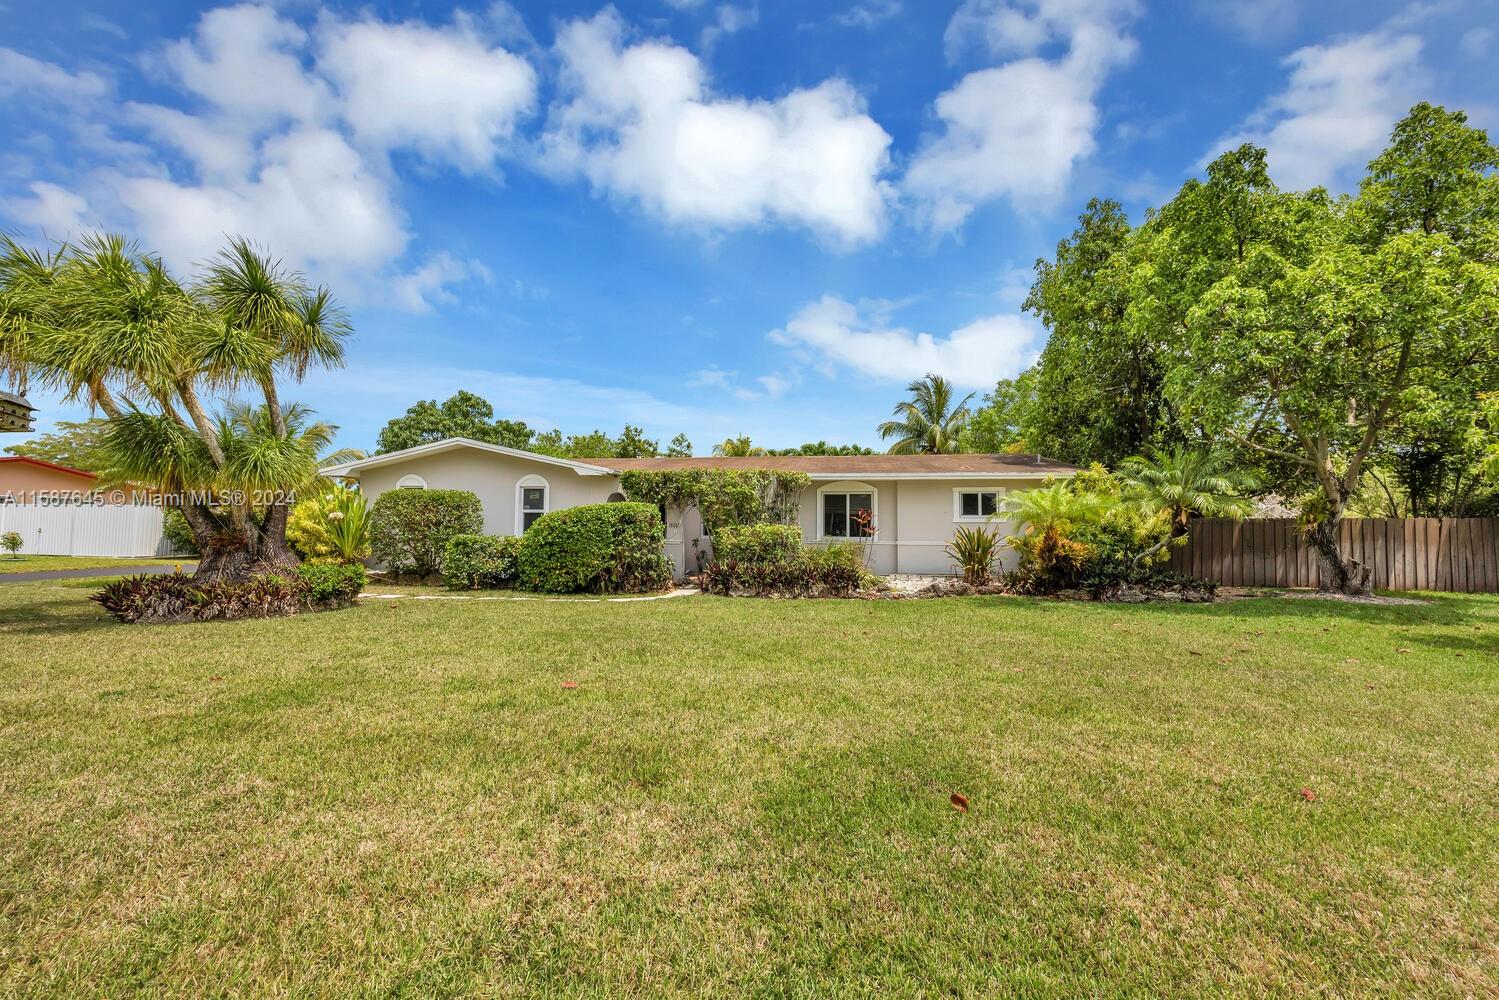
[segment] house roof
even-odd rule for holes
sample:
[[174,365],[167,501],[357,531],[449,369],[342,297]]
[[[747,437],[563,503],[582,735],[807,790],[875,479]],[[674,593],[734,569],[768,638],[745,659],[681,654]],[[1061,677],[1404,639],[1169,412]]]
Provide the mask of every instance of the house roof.
[[360,471],[461,448],[467,448],[569,468],[583,476],[606,476],[629,470],[736,469],[761,469],[802,472],[817,480],[879,479],[1042,478],[1073,475],[1077,467],[1036,455],[986,454],[815,456],[689,457],[563,459],[464,438],[452,438],[325,468],[324,474],[332,477],[357,478]]
[[82,477],[92,480],[99,478],[94,473],[26,456],[7,456],[0,458],[0,464],[11,463],[23,463]]
[[839,456],[783,456],[587,459],[583,461],[620,470],[735,469],[762,469],[803,472],[817,478],[840,477],[870,478],[956,478],[978,476],[1030,477],[1069,476],[1077,471],[1077,467],[1035,455],[999,454],[924,454],[904,455],[878,454]]

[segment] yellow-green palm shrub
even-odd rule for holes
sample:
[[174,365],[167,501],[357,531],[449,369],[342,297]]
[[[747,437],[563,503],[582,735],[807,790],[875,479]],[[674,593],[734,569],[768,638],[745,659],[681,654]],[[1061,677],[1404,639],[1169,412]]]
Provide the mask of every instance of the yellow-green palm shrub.
[[358,491],[340,486],[330,486],[298,501],[289,517],[286,531],[288,540],[305,559],[334,559],[345,562],[361,561],[370,555],[370,538],[369,509],[365,498]]

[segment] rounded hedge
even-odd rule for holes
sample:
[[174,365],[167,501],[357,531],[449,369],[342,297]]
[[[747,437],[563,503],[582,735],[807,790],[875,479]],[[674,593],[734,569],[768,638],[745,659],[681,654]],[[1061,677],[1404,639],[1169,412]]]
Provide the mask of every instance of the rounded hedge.
[[518,559],[522,538],[516,536],[460,535],[450,540],[446,548],[443,571],[446,587],[456,590],[495,589],[513,585],[518,575]]
[[588,592],[647,592],[662,589],[671,581],[671,564],[662,553],[664,529],[658,508],[652,504],[623,502],[577,506],[542,515],[522,536],[518,562],[520,586],[526,590],[555,593]]
[[381,494],[374,503],[371,514],[371,548],[373,557],[393,572],[412,572],[423,575],[440,572],[448,543],[456,536],[480,534],[484,528],[482,506],[476,494],[463,490],[393,489]]
[[712,536],[713,556],[717,562],[735,561],[742,563],[774,563],[790,561],[798,557],[802,548],[802,532],[796,525],[765,524],[720,527]]

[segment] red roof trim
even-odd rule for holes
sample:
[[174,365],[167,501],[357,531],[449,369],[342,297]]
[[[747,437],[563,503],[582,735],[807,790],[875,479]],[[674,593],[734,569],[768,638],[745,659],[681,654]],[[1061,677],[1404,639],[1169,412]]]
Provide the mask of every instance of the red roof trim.
[[0,458],[0,463],[21,462],[70,474],[84,477],[92,480],[98,478],[97,474],[26,456],[6,456]]

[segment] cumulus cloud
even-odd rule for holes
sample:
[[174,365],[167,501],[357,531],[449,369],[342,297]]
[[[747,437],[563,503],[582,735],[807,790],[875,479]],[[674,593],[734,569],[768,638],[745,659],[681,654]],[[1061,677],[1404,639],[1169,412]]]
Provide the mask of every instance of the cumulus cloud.
[[754,401],[768,398],[774,399],[783,395],[797,383],[792,376],[780,374],[761,375],[750,380],[754,385],[748,385],[742,380],[738,371],[727,371],[713,364],[694,373],[689,383],[689,387],[712,389],[719,393],[726,393],[741,401]]
[[857,3],[834,16],[834,22],[844,27],[868,29],[872,29],[900,15],[903,10],[902,0],[868,0],[868,2]]
[[542,145],[544,166],[557,174],[585,176],[598,191],[638,203],[671,222],[718,227],[751,225],[773,220],[802,225],[848,245],[874,239],[884,228],[888,191],[880,176],[887,166],[890,137],[865,111],[863,101],[848,83],[836,79],[765,102],[720,97],[711,92],[701,60],[685,49],[656,39],[626,45],[623,23],[611,9],[591,19],[563,25],[555,48],[562,66],[562,97],[551,110]]
[[294,22],[281,16],[272,8],[252,3],[210,10],[201,16],[194,37],[180,40],[167,47],[164,62],[179,84],[226,114],[258,123],[285,118],[316,120],[330,111],[331,97],[326,83],[306,71],[303,52],[308,34]]
[[[977,49],[990,58],[1009,61],[970,73],[937,98],[934,109],[942,129],[920,149],[906,176],[905,188],[916,200],[924,220],[936,231],[954,230],[979,204],[1002,197],[1047,202],[1061,195],[1076,164],[1093,152],[1099,118],[1098,93],[1109,74],[1133,57],[1137,45],[1126,29],[1140,11],[1135,0],[967,0],[950,21],[945,38],[949,58],[958,61]],[[1044,53],[1060,46],[1065,52],[1049,59]]]
[[1268,149],[1272,175],[1283,188],[1300,188],[1337,184],[1348,169],[1360,167],[1383,148],[1394,124],[1420,96],[1427,79],[1421,63],[1422,41],[1415,35],[1376,31],[1331,43],[1300,48],[1284,60],[1290,74],[1285,89],[1266,101],[1238,130],[1223,137],[1205,155],[1203,163],[1246,141]]
[[864,315],[855,304],[828,294],[817,301],[806,304],[782,328],[769,335],[772,342],[803,352],[810,361],[831,370],[845,369],[876,378],[897,381],[913,379],[930,372],[944,376],[960,386],[972,388],[991,387],[998,379],[1013,376],[1034,361],[1044,334],[1037,325],[1017,315],[1003,314],[980,318],[942,338],[877,321],[884,317]]
[[22,224],[35,228],[57,240],[86,229],[85,215],[89,208],[84,198],[53,183],[36,181],[28,185],[29,197],[6,199],[0,207],[10,216]]
[[444,251],[432,256],[412,271],[395,279],[392,283],[392,293],[395,304],[409,311],[419,313],[431,311],[433,303],[451,304],[457,299],[448,289],[450,285],[471,280],[492,281],[493,275],[481,262],[459,259]]
[[537,75],[527,60],[486,42],[471,21],[463,17],[445,28],[418,23],[386,24],[366,17],[354,22],[327,21],[321,32],[317,67],[335,83],[341,100],[341,112],[360,140],[382,148],[410,147],[439,162],[451,162],[470,172],[485,170],[499,157],[504,143],[514,135],[517,121],[535,106]]

